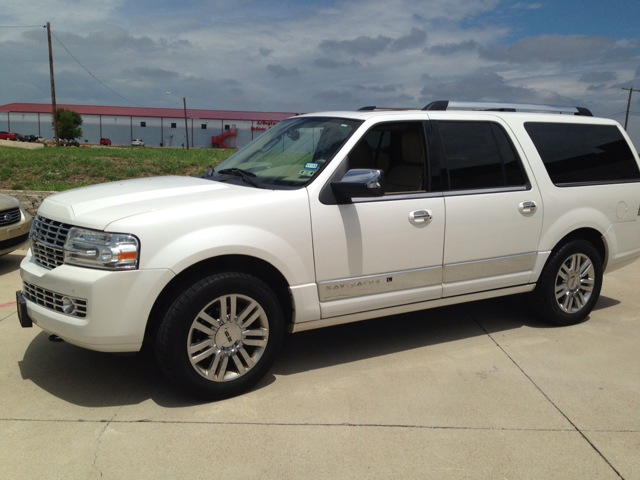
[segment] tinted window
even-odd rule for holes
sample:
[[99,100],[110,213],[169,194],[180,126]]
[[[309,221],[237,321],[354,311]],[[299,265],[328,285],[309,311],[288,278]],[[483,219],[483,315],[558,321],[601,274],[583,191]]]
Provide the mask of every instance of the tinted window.
[[426,153],[422,124],[418,122],[403,122],[399,123],[383,123],[370,130],[349,154],[349,169],[361,168],[378,169],[385,171],[385,193],[393,193],[423,191],[429,187],[424,176]]
[[593,125],[527,122],[525,127],[540,155],[552,181],[555,185],[582,183],[605,183],[615,181],[640,180],[640,171],[628,144],[617,127],[613,125]]
[[438,127],[444,150],[449,180],[450,190],[459,190],[494,188],[525,185],[525,181],[521,166],[512,145],[502,127],[494,123],[488,122],[453,122],[439,121]]

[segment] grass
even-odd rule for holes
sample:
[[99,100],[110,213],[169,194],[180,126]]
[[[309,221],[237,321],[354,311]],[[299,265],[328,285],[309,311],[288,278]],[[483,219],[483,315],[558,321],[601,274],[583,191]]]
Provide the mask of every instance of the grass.
[[30,150],[8,147],[0,147],[0,189],[59,191],[92,184],[135,178],[166,175],[183,175],[188,176],[202,174],[209,165],[215,166],[236,151],[235,149],[182,149],[151,147],[108,148],[66,147]]

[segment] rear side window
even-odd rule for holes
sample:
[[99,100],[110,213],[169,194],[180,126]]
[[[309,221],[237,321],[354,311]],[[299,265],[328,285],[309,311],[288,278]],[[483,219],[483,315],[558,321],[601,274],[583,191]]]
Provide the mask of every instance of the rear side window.
[[568,186],[578,184],[609,183],[640,180],[640,171],[628,144],[617,127],[613,125],[595,125],[527,122],[524,126],[538,151],[553,183],[559,186]]
[[457,190],[499,188],[521,186],[527,184],[520,163],[511,143],[501,126],[492,122],[466,121],[438,121],[437,124],[444,151],[449,180],[450,190]]

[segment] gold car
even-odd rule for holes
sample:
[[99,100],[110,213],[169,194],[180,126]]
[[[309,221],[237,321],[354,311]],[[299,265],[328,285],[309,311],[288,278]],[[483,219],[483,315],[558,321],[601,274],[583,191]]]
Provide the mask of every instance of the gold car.
[[0,194],[0,256],[7,254],[15,250],[27,242],[29,238],[29,233],[32,223],[32,218],[25,210],[20,202],[15,198],[4,194]]

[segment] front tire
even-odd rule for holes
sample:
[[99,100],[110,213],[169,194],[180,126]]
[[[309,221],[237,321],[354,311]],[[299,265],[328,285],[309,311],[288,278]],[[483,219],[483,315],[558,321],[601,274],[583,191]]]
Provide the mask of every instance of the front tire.
[[273,291],[259,279],[245,273],[233,272],[206,276],[185,290],[170,307],[158,329],[155,346],[156,357],[161,368],[167,377],[190,394],[209,400],[221,399],[244,393],[264,377],[272,365],[281,346],[284,333],[284,324],[282,310]]
[[590,313],[598,300],[602,285],[603,275],[602,261],[595,247],[589,241],[578,239],[567,243],[552,254],[542,272],[535,289],[532,293],[534,306],[542,318],[552,323],[563,326],[572,325],[582,322]]

